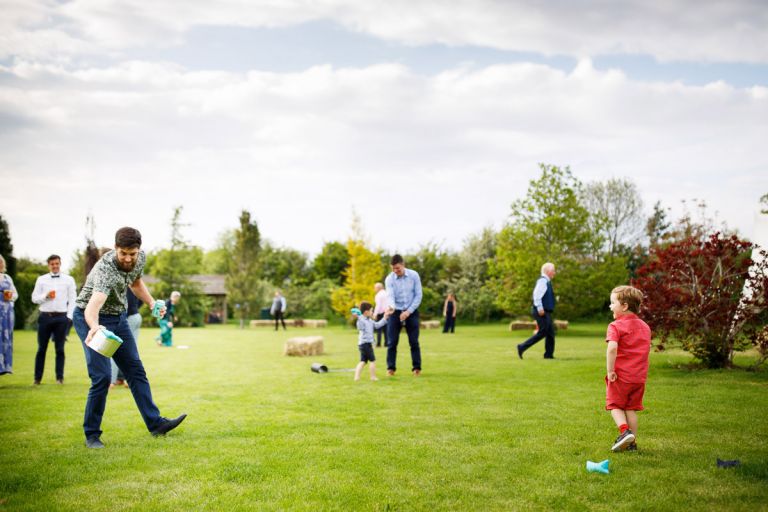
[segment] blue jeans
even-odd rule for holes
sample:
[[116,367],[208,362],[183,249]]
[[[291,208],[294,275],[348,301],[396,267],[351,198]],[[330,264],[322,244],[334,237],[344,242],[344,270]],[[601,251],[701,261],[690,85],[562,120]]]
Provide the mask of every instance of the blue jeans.
[[[387,324],[387,338],[388,342],[387,351],[387,366],[388,370],[396,370],[397,348],[399,341],[400,332],[403,325],[399,317],[402,311],[396,309],[393,314],[389,317]],[[412,370],[421,370],[421,358],[419,342],[419,314],[417,309],[405,320],[405,327],[410,347],[412,363]]]
[[[126,377],[135,402],[149,432],[154,430],[164,421],[152,399],[150,386],[142,363],[140,359],[135,341],[127,322],[125,313],[118,315],[99,315],[99,324],[111,331],[122,339],[123,343],[113,356],[114,361]],[[89,329],[84,317],[84,310],[78,307],[74,309],[73,321],[75,329],[82,342],[91,383],[86,404],[83,426],[86,438],[102,435],[100,427],[105,409],[111,378],[111,369],[110,358],[101,355],[85,345],[84,341],[87,336]]]

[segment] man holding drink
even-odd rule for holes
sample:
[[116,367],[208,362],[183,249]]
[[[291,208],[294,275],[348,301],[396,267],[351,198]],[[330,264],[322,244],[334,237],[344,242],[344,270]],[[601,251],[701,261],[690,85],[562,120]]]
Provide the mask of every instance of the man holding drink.
[[65,356],[64,346],[68,330],[71,325],[76,296],[76,285],[74,279],[70,276],[61,272],[61,258],[53,253],[47,260],[48,267],[50,272],[37,278],[32,295],[32,301],[39,306],[40,314],[38,320],[38,348],[35,361],[34,384],[38,385],[42,382],[47,348],[52,334],[56,353],[55,365],[56,382],[63,385]]

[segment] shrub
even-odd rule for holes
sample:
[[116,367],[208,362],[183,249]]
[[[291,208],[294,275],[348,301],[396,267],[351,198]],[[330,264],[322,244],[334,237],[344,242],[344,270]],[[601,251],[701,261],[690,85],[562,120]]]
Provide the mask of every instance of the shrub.
[[[634,285],[643,291],[646,297],[642,307],[642,314],[660,340],[659,348],[663,349],[668,342],[675,340],[710,368],[728,367],[732,365],[734,351],[746,348],[751,343],[765,352],[764,312],[768,290],[768,262],[765,251],[735,236],[724,237],[717,233],[702,241],[695,237],[690,237],[664,247],[652,249],[650,260],[638,270]],[[758,264],[752,259],[753,253],[760,256]]]

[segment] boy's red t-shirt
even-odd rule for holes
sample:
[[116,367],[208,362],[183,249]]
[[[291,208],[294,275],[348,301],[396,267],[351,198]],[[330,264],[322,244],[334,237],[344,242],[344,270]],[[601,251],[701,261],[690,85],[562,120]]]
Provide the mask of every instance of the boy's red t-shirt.
[[618,346],[615,370],[619,381],[631,383],[645,383],[647,378],[649,356],[651,344],[651,332],[650,327],[633,313],[628,313],[621,316],[608,326],[606,338],[606,342],[611,341],[617,342]]

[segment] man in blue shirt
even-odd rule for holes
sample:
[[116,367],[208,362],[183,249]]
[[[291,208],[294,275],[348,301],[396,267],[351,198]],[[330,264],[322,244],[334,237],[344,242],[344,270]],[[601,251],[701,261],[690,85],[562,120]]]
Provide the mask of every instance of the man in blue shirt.
[[392,272],[386,277],[385,286],[389,301],[389,310],[390,315],[387,327],[388,340],[387,359],[387,376],[394,376],[396,369],[397,347],[402,326],[405,325],[411,351],[412,371],[414,376],[419,376],[421,372],[421,358],[419,342],[419,315],[418,308],[422,300],[422,287],[419,274],[415,271],[405,268],[403,257],[396,253],[391,259]]
[[554,359],[555,337],[555,330],[552,317],[556,301],[551,281],[556,274],[555,267],[553,263],[548,262],[541,266],[541,274],[536,283],[532,296],[533,300],[533,304],[531,312],[533,317],[537,321],[538,330],[534,335],[524,342],[517,345],[518,355],[522,360],[525,351],[540,340],[545,338],[545,346],[544,359]]

